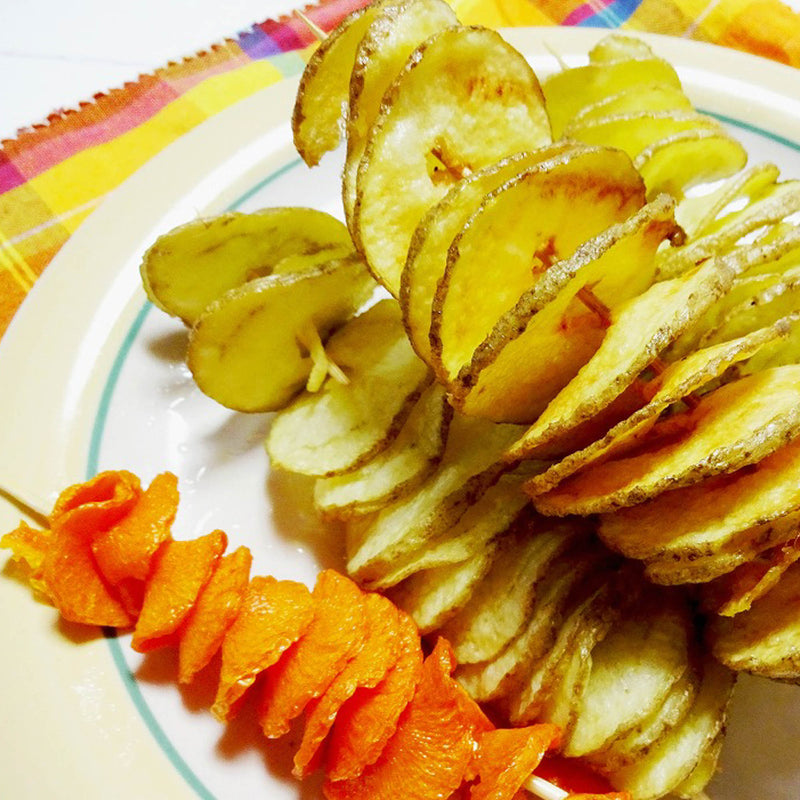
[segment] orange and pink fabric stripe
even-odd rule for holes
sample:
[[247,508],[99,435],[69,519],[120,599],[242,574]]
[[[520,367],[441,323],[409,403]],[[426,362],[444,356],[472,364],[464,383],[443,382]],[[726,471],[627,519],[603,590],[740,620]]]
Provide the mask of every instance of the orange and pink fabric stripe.
[[[295,16],[253,24],[252,28],[177,63],[171,63],[120,88],[98,94],[73,111],[55,114],[0,145],[0,337],[36,280],[70,236],[114,188],[167,144],[228,106],[273,83],[300,73],[316,39],[307,26]],[[716,43],[800,67],[800,15],[778,0],[452,0],[462,22],[500,27],[543,25],[587,26],[653,32]],[[348,13],[370,0],[324,0],[304,12],[322,30],[330,30]]]

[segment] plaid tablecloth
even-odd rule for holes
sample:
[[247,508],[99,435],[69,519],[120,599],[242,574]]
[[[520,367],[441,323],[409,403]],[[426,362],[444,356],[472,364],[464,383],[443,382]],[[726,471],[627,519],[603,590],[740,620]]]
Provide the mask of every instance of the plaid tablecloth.
[[[39,275],[70,236],[114,188],[171,141],[233,103],[285,77],[300,72],[316,41],[306,25],[295,17],[264,21],[231,38],[225,38],[179,63],[172,63],[121,88],[99,94],[74,111],[59,113],[23,131],[0,147],[0,337]],[[512,0],[452,0],[462,22],[493,27],[543,25],[588,26],[653,32],[717,43],[800,67],[800,15],[778,0]],[[319,5],[304,10],[321,29],[329,30],[350,11],[370,0],[323,0]]]

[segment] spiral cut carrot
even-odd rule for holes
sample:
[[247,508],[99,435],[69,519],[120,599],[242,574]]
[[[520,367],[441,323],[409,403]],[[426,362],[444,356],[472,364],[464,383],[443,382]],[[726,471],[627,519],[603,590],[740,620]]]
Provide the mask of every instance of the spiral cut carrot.
[[[330,800],[430,800],[454,795],[475,800],[511,800],[559,737],[557,727],[546,724],[517,729],[497,729],[451,675],[456,663],[449,643],[440,638],[426,658],[414,621],[381,595],[364,592],[348,578],[330,569],[320,573],[312,591],[294,581],[250,575],[252,557],[245,546],[226,554],[227,536],[219,530],[187,542],[172,539],[171,529],[178,507],[177,479],[169,473],[159,474],[145,490],[133,473],[114,470],[67,489],[56,502],[45,531],[22,524],[0,540],[16,560],[27,565],[30,582],[68,621],[133,629],[132,646],[141,653],[167,646],[178,647],[178,681],[188,683],[220,653],[218,687],[212,711],[223,722],[233,717],[247,697],[254,697],[262,730],[269,739],[286,734],[295,718],[304,716],[304,732],[294,761],[294,773],[301,778],[318,768],[325,769],[324,794]],[[617,793],[592,796],[621,799]]]

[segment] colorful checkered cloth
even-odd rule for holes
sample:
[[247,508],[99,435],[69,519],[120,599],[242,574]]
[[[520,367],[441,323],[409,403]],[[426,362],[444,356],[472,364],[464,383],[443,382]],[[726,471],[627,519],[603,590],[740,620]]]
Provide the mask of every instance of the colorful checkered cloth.
[[[289,17],[276,21],[269,20],[178,63],[171,64],[122,88],[97,96],[76,110],[58,114],[3,143],[0,149],[0,337],[41,272],[76,229],[110,191],[171,141],[226,107],[283,78],[300,72],[316,38],[301,20]],[[529,0],[453,0],[461,22],[495,27],[542,25],[592,26],[654,32],[713,42],[800,67],[800,16],[777,0]],[[305,12],[322,30],[329,30],[350,11],[366,4],[370,0],[326,0]]]

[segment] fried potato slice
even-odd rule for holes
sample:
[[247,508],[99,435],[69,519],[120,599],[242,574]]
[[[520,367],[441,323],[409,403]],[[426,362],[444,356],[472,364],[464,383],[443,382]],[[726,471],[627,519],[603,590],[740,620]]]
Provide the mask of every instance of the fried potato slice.
[[355,520],[348,525],[348,571],[361,583],[373,588],[386,585],[385,576],[396,573],[396,564],[436,535],[454,526],[481,493],[497,481],[502,471],[499,465],[499,455],[520,432],[516,426],[499,425],[455,416],[451,423],[445,453],[437,469],[415,492],[384,508],[376,515],[363,521]]
[[562,524],[549,527],[534,524],[531,529],[518,527],[501,537],[497,543],[496,553],[488,574],[482,579],[465,606],[441,628],[441,634],[451,642],[460,665],[493,659],[513,638],[520,634],[529,616],[535,595],[535,588],[555,559],[564,553],[571,541]]
[[[450,246],[446,268],[435,293],[430,336],[434,367],[441,380],[452,383],[464,367],[468,369],[475,350],[485,341],[503,315],[512,310],[524,294],[543,283],[532,303],[531,315],[545,299],[550,301],[571,277],[569,266],[558,269],[584,242],[637,211],[645,202],[642,182],[623,153],[599,148],[571,148],[553,157],[533,164],[487,196]],[[586,214],[575,213],[585,202]]]
[[513,526],[529,524],[529,503],[521,488],[521,478],[512,474],[501,476],[499,480],[486,488],[482,483],[488,479],[480,473],[470,480],[465,490],[455,491],[440,501],[440,515],[427,532],[424,541],[399,554],[390,567],[385,569],[379,585],[391,586],[419,571],[462,561],[481,551]]
[[676,208],[676,217],[690,240],[698,238],[710,232],[710,227],[719,225],[719,220],[740,209],[746,204],[753,202],[770,186],[774,185],[781,172],[775,164],[763,162],[741,171],[725,180],[712,190],[683,198]]
[[465,560],[432,567],[412,574],[404,581],[390,589],[389,595],[395,603],[413,618],[421,633],[425,634],[438,629],[454,614],[465,605],[491,565],[496,545],[494,540]]
[[613,32],[599,40],[589,51],[589,58],[591,63],[604,64],[612,64],[625,58],[642,58],[652,56],[652,49],[639,38],[618,32]]
[[381,3],[376,3],[352,11],[319,45],[310,58],[301,77],[292,116],[292,129],[295,148],[308,166],[316,166],[324,154],[336,148],[341,140],[348,103],[351,77],[357,47],[380,7]]
[[414,50],[434,33],[456,25],[458,21],[452,8],[442,0],[380,0],[373,4],[374,16],[356,49],[349,91],[349,111],[347,119],[347,153],[342,179],[342,195],[347,220],[352,222],[357,196],[357,173],[370,129],[379,115],[384,94],[395,79]]
[[308,347],[300,342],[312,336],[323,339],[351,316],[373,293],[376,286],[360,258],[352,256],[332,261],[298,272],[267,276],[230,290],[215,301],[201,314],[190,334],[187,356],[187,362],[198,388],[221,404],[235,410],[250,412],[279,410],[297,394],[308,379],[313,366]]
[[645,573],[652,582],[664,585],[673,585],[690,583],[703,584],[718,578],[747,563],[754,561],[766,550],[794,539],[800,526],[800,512],[793,511],[773,521],[756,525],[740,532],[716,551],[698,555],[690,548],[677,548],[662,555],[645,560]]
[[[621,611],[614,589],[613,572],[607,575],[594,575],[587,586],[581,587],[580,596],[571,605],[562,620],[552,647],[530,669],[520,687],[510,692],[503,702],[507,705],[508,716],[513,725],[518,726],[539,718],[558,685],[566,676],[566,670],[570,670],[572,656],[578,655],[582,666],[589,666],[586,661],[594,646],[605,637],[614,621]],[[588,674],[586,670],[578,668],[573,675],[580,692],[584,689]],[[580,702],[580,694],[575,700]]]
[[[774,285],[783,282],[783,277],[777,273],[760,275],[739,277],[734,279],[729,290],[721,297],[716,299],[703,315],[697,319],[679,336],[671,344],[662,355],[663,360],[672,362],[696,351],[713,345],[711,332],[719,327],[732,309],[737,308],[746,309],[748,301],[768,290]],[[735,337],[719,336],[719,343],[734,339]],[[701,340],[705,341],[706,345],[701,345]]]
[[226,292],[254,279],[279,271],[287,271],[290,263],[295,270],[353,253],[353,246],[346,228],[340,221],[326,213],[309,208],[283,207],[265,209],[250,213],[228,212],[212,217],[197,219],[179,226],[157,238],[145,253],[140,269],[144,287],[149,299],[167,313],[180,318],[188,325],[194,324],[206,307]]
[[711,226],[707,233],[690,241],[683,246],[661,250],[657,272],[663,278],[673,277],[693,267],[705,259],[715,257],[730,251],[740,240],[766,226],[777,223],[800,209],[800,181],[790,180],[769,186],[756,201],[728,214]]
[[796,438],[756,464],[731,474],[709,479],[699,484],[665,493],[646,503],[601,516],[598,528],[599,535],[609,547],[631,558],[666,560],[670,563],[686,567],[701,563],[703,558],[727,555],[732,563],[723,572],[731,570],[745,558],[738,557],[751,546],[756,548],[749,556],[794,537],[794,524],[779,524],[800,509],[800,441]]
[[273,465],[302,474],[320,476],[339,474],[361,466],[395,440],[421,393],[428,376],[428,367],[419,360],[407,341],[396,302],[386,298],[374,305],[339,329],[327,342],[326,353],[346,377],[346,383],[330,377],[319,392],[306,392],[275,417],[267,439],[267,450]]
[[563,654],[554,668],[549,690],[543,701],[537,717],[557,726],[561,735],[560,742],[568,741],[577,722],[580,705],[590,677],[592,664],[591,651],[598,637],[597,631],[588,626],[579,632],[577,640],[569,650]]
[[589,121],[607,117],[612,115],[646,111],[669,111],[673,110],[688,111],[692,109],[691,103],[680,87],[668,84],[655,84],[637,85],[600,98],[579,110],[571,120],[568,127],[580,126]]
[[[607,327],[616,309],[622,309],[627,300],[637,297],[649,287],[654,273],[654,255],[659,245],[674,229],[671,199],[663,196],[622,223],[611,226],[579,247],[573,256],[552,267],[537,286],[524,293],[514,307],[502,316],[451,385],[452,403],[465,414],[486,417],[500,421],[529,423],[538,418],[547,405],[595,354],[608,334]],[[457,305],[451,304],[442,308],[442,354],[447,342],[455,342],[456,326],[451,321],[459,309]],[[465,320],[472,313],[472,305],[460,310]]]
[[703,750],[699,760],[690,774],[677,786],[673,789],[673,793],[678,797],[688,800],[702,796],[703,791],[716,773],[723,743],[725,739],[725,730],[723,729],[717,735]]
[[414,232],[406,261],[401,274],[399,298],[408,335],[416,351],[427,363],[431,363],[430,341],[429,337],[433,300],[438,282],[445,271],[448,251],[453,240],[489,193],[501,186],[533,164],[541,162],[572,149],[575,145],[563,142],[539,148],[532,152],[517,153],[476,171],[456,182],[444,197],[426,213]]
[[591,670],[579,705],[575,726],[562,745],[567,756],[580,756],[601,750],[634,729],[662,707],[671,689],[689,667],[690,647],[697,638],[688,606],[682,593],[650,590],[645,593],[643,600],[616,622],[608,634],[591,652]]
[[583,514],[603,513],[644,502],[666,491],[694,484],[710,476],[733,472],[760,461],[800,433],[800,406],[797,402],[797,387],[800,380],[800,365],[790,365],[754,374],[723,386],[701,398],[695,407],[656,423],[632,451],[584,469],[546,494],[535,497],[534,504],[541,513],[561,515],[572,513]]
[[623,767],[608,776],[616,788],[630,792],[633,796],[647,800],[661,797],[673,790],[689,777],[698,764],[704,751],[715,741],[725,723],[727,708],[735,681],[734,673],[708,656],[703,659],[703,676],[699,692],[692,707],[680,723],[655,742],[637,762]]
[[732,617],[750,609],[754,602],[771,590],[780,580],[788,568],[800,559],[800,540],[796,539],[788,543],[776,546],[760,553],[751,561],[745,563],[730,572],[701,586],[701,605],[706,612],[726,617]]
[[534,588],[534,599],[524,629],[493,658],[485,661],[457,666],[455,676],[473,698],[481,702],[500,699],[520,689],[526,676],[553,645],[570,600],[581,583],[608,566],[611,562],[608,553],[588,539],[587,531],[572,525],[565,535],[569,540],[563,555],[552,562]]
[[596,117],[579,121],[573,120],[564,130],[564,137],[595,145],[621,149],[634,159],[651,144],[683,131],[712,130],[719,133],[723,130],[721,124],[711,118],[702,115],[692,109],[683,111],[675,109],[656,111],[648,109],[615,113],[602,117]]
[[[716,298],[723,294],[734,278],[723,262],[711,261],[681,278],[654,284],[647,291],[623,304],[612,313],[611,322],[597,350],[579,371],[551,401],[541,415],[528,430],[508,451],[506,458],[513,460],[536,455],[537,449],[565,435],[595,415],[622,394],[672,340],[703,314]],[[527,489],[538,494],[556,473],[551,473],[547,478],[535,477]],[[637,331],[636,339],[631,338],[630,331]]]
[[795,311],[790,315],[777,321],[773,326],[785,324],[788,328],[787,335],[768,344],[754,353],[747,359],[736,365],[731,371],[733,376],[743,376],[780,366],[800,363],[800,311]]
[[[761,349],[787,336],[791,325],[785,320],[780,320],[773,325],[756,331],[743,337],[696,351],[666,366],[663,372],[642,386],[642,392],[652,398],[612,427],[603,435],[582,449],[571,453],[530,479],[526,488],[537,494],[546,492],[577,471],[602,458],[621,453],[633,446],[650,430],[664,410],[711,383],[737,362],[749,359]],[[561,445],[562,449],[567,447],[576,429],[573,425],[550,423],[548,417],[540,428],[538,422],[516,443],[511,447],[505,456],[511,460],[534,457],[544,450]]]
[[396,438],[388,446],[357,469],[343,474],[319,479],[314,484],[314,505],[323,517],[343,519],[375,511],[409,493],[435,469],[444,451],[452,409],[446,400],[443,388],[434,382],[423,390],[419,400],[415,403]]
[[578,112],[600,99],[638,86],[665,85],[681,89],[681,83],[673,67],[662,59],[651,54],[647,55],[643,53],[632,58],[624,57],[567,69],[549,76],[541,84],[545,96],[554,138],[560,138],[568,125]]
[[763,596],[754,601],[749,609],[733,617],[712,617],[708,631],[708,640],[715,657],[732,669],[794,683],[800,682],[800,618],[797,613],[798,601],[800,597],[800,562],[795,562],[782,574],[778,583]]
[[357,194],[352,233],[377,279],[395,296],[399,292],[400,275],[414,230],[428,209],[437,203],[457,179],[512,153],[529,150],[550,141],[549,124],[537,78],[524,58],[495,32],[480,28],[454,27],[429,37],[415,52],[384,97],[380,113],[369,133],[357,175]]
[[584,758],[605,773],[612,773],[624,766],[635,764],[647,753],[651,746],[662,738],[683,720],[693,705],[698,693],[702,676],[699,669],[692,664],[673,685],[661,704],[631,730],[616,738],[605,748],[594,753],[585,754]]
[[[701,336],[699,342],[700,347],[731,339],[782,318],[787,318],[797,313],[800,303],[800,269],[792,270],[766,286],[756,293],[729,308],[720,322]],[[748,282],[750,288],[756,288],[758,284],[753,285]]]
[[697,127],[681,130],[650,143],[636,155],[633,163],[642,176],[648,189],[648,198],[664,191],[679,199],[693,186],[732,175],[744,167],[748,157],[747,152],[740,142],[728,135],[722,128],[699,125]]

